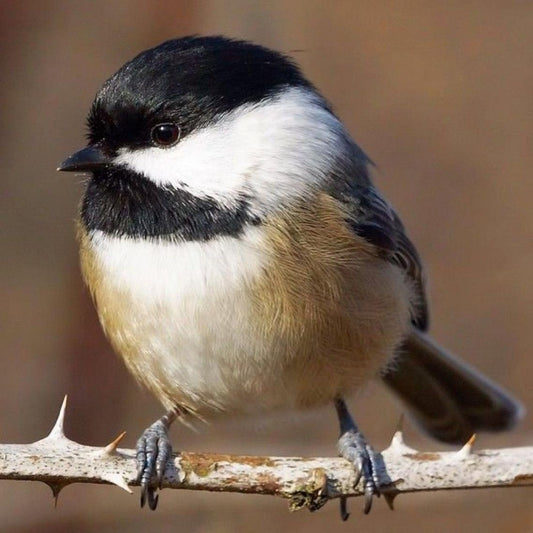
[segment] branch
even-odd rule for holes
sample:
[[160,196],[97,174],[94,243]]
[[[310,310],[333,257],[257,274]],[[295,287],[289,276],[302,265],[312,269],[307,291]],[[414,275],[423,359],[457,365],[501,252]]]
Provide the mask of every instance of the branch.
[[[174,461],[169,461],[163,483],[164,488],[218,491],[277,495],[288,499],[291,510],[307,507],[312,510],[318,509],[332,498],[343,498],[362,495],[362,483],[354,487],[355,472],[350,464],[342,458],[306,458],[239,456],[182,452],[174,455]],[[401,493],[425,491],[513,486],[533,486],[533,446],[472,452],[473,437],[459,452],[420,452],[406,446],[399,431],[394,436],[390,446],[380,454],[383,460],[378,472],[381,490],[391,507],[393,498]],[[131,493],[130,485],[136,485],[135,450],[119,449],[118,445],[124,434],[104,448],[83,445],[70,440],[65,435],[63,429],[66,401],[65,397],[57,422],[49,435],[44,439],[28,445],[12,444],[0,445],[0,479],[29,480],[46,482],[51,488],[56,498],[63,487],[72,483],[112,483]]]

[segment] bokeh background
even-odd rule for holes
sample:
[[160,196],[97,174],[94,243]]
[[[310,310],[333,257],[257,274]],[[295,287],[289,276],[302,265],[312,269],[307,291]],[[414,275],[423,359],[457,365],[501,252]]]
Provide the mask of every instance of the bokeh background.
[[[219,33],[249,39],[291,54],[332,103],[357,141],[376,162],[375,180],[402,215],[430,270],[434,337],[509,387],[533,412],[532,304],[533,240],[531,199],[533,195],[533,4],[519,1],[317,1],[313,0],[109,1],[0,1],[0,156],[0,359],[0,442],[26,443],[43,437],[51,427],[63,395],[69,393],[66,429],[72,439],[101,446],[126,428],[126,445],[132,447],[140,431],[161,413],[153,398],[136,386],[105,341],[79,275],[73,223],[83,185],[79,178],[54,172],[59,161],[84,144],[84,118],[98,86],[131,56],[168,38],[193,33]],[[286,531],[412,531],[533,532],[533,489],[490,490],[411,495],[398,498],[394,513],[379,499],[369,517],[360,514],[361,500],[351,500],[351,521],[340,523],[336,502],[313,514],[303,511],[290,515],[285,502],[269,497],[164,491],[157,513],[138,509],[138,498],[113,487],[76,485],[65,488],[55,510],[49,489],[40,483],[0,482],[0,532],[64,532],[181,531],[195,532]],[[175,427],[173,437],[176,449],[245,453],[334,455],[337,427],[333,410],[327,409],[309,416],[268,423],[218,425],[196,433]],[[388,445],[401,409],[381,386],[372,385],[351,402],[358,422],[378,449]],[[530,413],[514,433],[479,438],[479,447],[525,445],[533,441],[533,419]],[[441,448],[406,426],[408,444],[425,449]]]

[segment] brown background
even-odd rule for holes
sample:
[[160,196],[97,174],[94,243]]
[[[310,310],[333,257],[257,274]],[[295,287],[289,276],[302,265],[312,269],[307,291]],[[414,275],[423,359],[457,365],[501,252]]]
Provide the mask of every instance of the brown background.
[[[0,441],[25,442],[40,439],[51,426],[64,392],[70,396],[66,427],[70,437],[88,444],[104,444],[123,429],[128,429],[127,446],[132,446],[141,430],[161,412],[154,399],[136,387],[103,338],[79,277],[73,223],[83,183],[53,170],[62,159],[84,143],[84,116],[99,85],[131,56],[168,38],[193,33],[219,33],[251,39],[292,54],[332,103],[352,133],[377,164],[376,181],[399,210],[430,270],[434,336],[513,390],[533,411],[533,367],[532,348],[533,258],[532,235],[533,4],[526,1],[465,2],[381,1],[165,1],[4,1],[0,3],[1,76],[0,275],[0,355]],[[416,531],[533,532],[532,489],[519,489],[412,495],[399,498],[392,514],[381,499],[370,516],[360,515],[360,500],[351,501],[352,519],[341,524],[335,502],[315,514],[288,514],[285,502],[266,497],[165,491],[157,513],[139,510],[137,498],[112,487],[74,485],[65,489],[55,511],[48,487],[35,483],[1,482],[0,487],[0,531],[186,531],[190,532],[279,531]],[[172,431],[176,449],[283,454],[334,454],[337,429],[332,409],[302,418],[248,428],[235,424],[213,427],[196,434],[184,429]],[[399,405],[377,385],[372,385],[352,403],[357,419],[377,448],[386,446],[399,416]],[[517,430],[509,435],[481,437],[480,447],[532,444],[533,418],[529,414]],[[407,427],[408,443],[428,450],[440,447]]]

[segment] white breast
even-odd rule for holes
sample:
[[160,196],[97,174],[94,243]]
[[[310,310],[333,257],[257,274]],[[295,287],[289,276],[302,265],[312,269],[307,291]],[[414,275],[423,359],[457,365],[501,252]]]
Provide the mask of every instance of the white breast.
[[[134,374],[149,386],[170,409],[178,399],[198,410],[241,410],[243,399],[257,379],[258,368],[269,365],[250,325],[252,305],[249,288],[260,275],[265,265],[265,257],[261,250],[261,236],[258,228],[251,228],[238,238],[224,236],[205,242],[168,243],[112,237],[97,231],[92,237],[91,244],[98,269],[105,281],[100,289],[106,295],[95,294],[104,328]],[[112,298],[121,300],[120,311],[114,311]]]
[[96,255],[109,278],[117,288],[123,288],[134,292],[140,298],[147,303],[166,298],[170,295],[178,301],[185,302],[189,305],[197,306],[200,302],[205,305],[204,298],[215,297],[219,292],[228,293],[244,283],[251,281],[260,274],[265,259],[261,251],[261,242],[260,233],[257,228],[250,228],[244,235],[238,238],[223,236],[205,242],[197,241],[175,243],[171,242],[121,237],[115,237],[96,231],[91,239]]

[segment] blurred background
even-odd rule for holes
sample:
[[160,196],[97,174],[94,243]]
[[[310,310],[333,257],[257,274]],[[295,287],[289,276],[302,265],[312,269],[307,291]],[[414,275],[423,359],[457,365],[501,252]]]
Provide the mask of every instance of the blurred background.
[[[125,446],[133,447],[139,433],[162,412],[153,398],[136,386],[103,337],[79,274],[73,224],[83,185],[79,178],[54,172],[59,162],[84,144],[84,118],[97,88],[122,64],[142,50],[179,35],[218,33],[253,40],[292,55],[333,105],[357,141],[376,163],[375,181],[401,214],[426,263],[431,277],[432,329],[435,338],[512,390],[530,410],[514,433],[480,437],[478,447],[526,445],[533,441],[533,356],[533,286],[532,177],[533,155],[533,4],[519,1],[400,2],[291,0],[132,1],[53,1],[0,1],[1,132],[0,219],[0,357],[0,442],[23,443],[41,439],[51,428],[64,393],[69,395],[66,427],[69,437],[87,444],[104,445],[124,429],[128,431]],[[164,491],[156,514],[139,508],[137,499],[114,487],[74,485],[64,489],[54,510],[50,489],[40,483],[0,482],[0,532],[59,532],[186,531],[190,532],[345,531],[412,531],[533,532],[532,488],[409,495],[396,499],[396,512],[390,512],[383,500],[376,501],[371,515],[363,517],[361,500],[350,500],[352,518],[341,524],[336,501],[313,515],[305,511],[290,515],[286,502],[269,497]],[[288,455],[334,455],[338,428],[332,408],[299,418],[252,425],[229,423],[194,432],[175,426],[172,436],[176,450]],[[377,383],[351,401],[355,416],[370,440],[379,450],[388,445],[400,414],[400,405]],[[443,449],[406,425],[407,443],[421,449]]]

